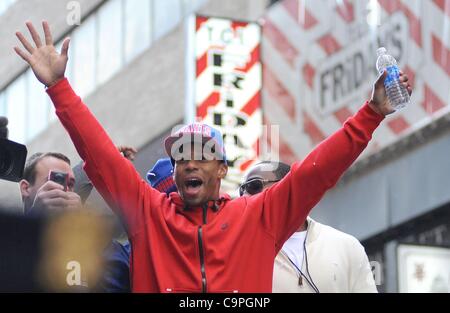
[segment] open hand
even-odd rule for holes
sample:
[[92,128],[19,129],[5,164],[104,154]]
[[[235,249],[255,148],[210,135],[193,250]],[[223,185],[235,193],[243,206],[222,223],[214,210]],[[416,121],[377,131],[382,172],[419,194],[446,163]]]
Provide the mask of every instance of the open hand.
[[18,47],[14,48],[15,52],[30,65],[37,79],[47,87],[51,87],[64,77],[65,72],[68,60],[68,52],[70,39],[68,37],[63,43],[61,53],[57,52],[54,45],[52,35],[48,24],[45,20],[42,24],[45,36],[45,44],[43,44],[40,36],[31,22],[27,22],[26,25],[30,33],[35,45],[33,46],[20,31],[15,34],[27,52],[24,51]]

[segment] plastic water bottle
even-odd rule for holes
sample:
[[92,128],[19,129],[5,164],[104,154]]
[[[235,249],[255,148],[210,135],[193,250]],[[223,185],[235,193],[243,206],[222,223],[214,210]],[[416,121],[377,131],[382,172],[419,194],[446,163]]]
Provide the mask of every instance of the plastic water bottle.
[[392,106],[396,111],[402,109],[409,103],[410,99],[409,94],[406,88],[400,83],[399,78],[399,69],[396,62],[395,58],[388,54],[387,55],[387,51],[384,47],[380,47],[377,51],[378,58],[376,64],[376,68],[381,75],[386,69],[387,73],[387,76],[384,83],[387,95]]

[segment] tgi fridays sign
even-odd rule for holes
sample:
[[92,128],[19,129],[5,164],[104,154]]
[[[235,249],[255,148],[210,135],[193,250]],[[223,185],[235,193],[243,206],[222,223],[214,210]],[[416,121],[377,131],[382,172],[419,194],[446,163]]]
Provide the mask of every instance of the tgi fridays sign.
[[262,67],[260,59],[260,48],[261,30],[259,24],[202,16],[195,16],[195,52],[196,62],[195,93],[196,121],[211,125],[223,133],[229,167],[229,173],[223,185],[224,190],[231,193],[235,192],[244,172],[258,158],[258,142],[262,132],[261,90],[262,84]]
[[408,22],[406,18],[403,14],[395,14],[382,25],[378,28],[376,33],[367,32],[355,40],[352,44],[345,48],[332,54],[321,62],[317,64],[317,73],[315,76],[315,83],[316,88],[314,103],[316,109],[321,115],[326,116],[343,108],[348,104],[356,100],[367,98],[367,90],[370,90],[374,81],[378,75],[374,62],[377,58],[376,52],[379,46],[383,45],[397,61],[400,67],[404,67],[408,46]]
[[290,163],[303,158],[319,143],[333,133],[370,98],[372,86],[378,75],[375,68],[377,48],[384,46],[397,60],[400,67],[408,76],[413,87],[411,102],[407,108],[388,117],[376,131],[372,140],[362,157],[376,153],[450,112],[450,0],[409,1],[403,0],[323,0],[319,1],[283,0],[270,7],[263,19],[262,55],[264,64],[263,91],[264,124],[280,125],[280,160]]

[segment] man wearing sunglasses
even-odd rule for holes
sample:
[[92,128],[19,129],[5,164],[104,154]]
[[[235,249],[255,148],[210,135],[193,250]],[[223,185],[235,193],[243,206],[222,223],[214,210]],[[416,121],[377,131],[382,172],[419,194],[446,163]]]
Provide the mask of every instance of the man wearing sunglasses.
[[[372,293],[377,292],[376,286],[367,255],[364,248],[356,238],[326,225],[320,224],[309,217],[285,243],[275,260],[273,278],[273,292],[290,293]],[[248,172],[240,189],[240,196],[251,196],[261,193],[283,179],[290,171],[290,166],[283,163],[266,161],[253,166]]]
[[[78,152],[85,163],[84,167],[89,177],[102,196],[125,222],[132,246],[131,267],[133,292],[270,292],[272,288],[272,278],[274,259],[286,240],[304,223],[310,211],[365,149],[375,130],[387,115],[394,111],[388,101],[384,86],[386,72],[378,78],[373,89],[373,95],[353,117],[349,118],[342,128],[323,142],[304,160],[293,165],[289,174],[275,186],[253,197],[242,197],[233,200],[227,195],[220,195],[221,180],[226,176],[228,169],[222,135],[212,127],[202,124],[191,124],[174,133],[165,142],[166,151],[174,165],[174,177],[178,192],[167,196],[150,187],[140,176],[132,164],[120,155],[104,129],[71,87],[64,75],[68,59],[69,39],[64,40],[61,52],[56,51],[48,23],[44,22],[43,29],[45,36],[43,40],[31,22],[27,24],[34,45],[20,31],[16,34],[24,49],[16,47],[15,52],[30,65],[37,79],[45,85],[56,109],[56,114],[69,134]],[[400,81],[412,93],[406,76],[401,74]],[[194,146],[193,153],[187,152]]]

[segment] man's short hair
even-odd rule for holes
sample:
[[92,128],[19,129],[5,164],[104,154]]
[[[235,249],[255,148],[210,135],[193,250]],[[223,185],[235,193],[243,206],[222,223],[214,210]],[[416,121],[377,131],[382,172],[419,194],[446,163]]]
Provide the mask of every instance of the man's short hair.
[[290,172],[291,168],[289,165],[282,162],[266,161],[264,161],[257,164],[258,165],[269,165],[274,169],[273,172],[275,175],[277,180],[281,180],[282,179]]
[[23,179],[27,180],[30,184],[34,184],[35,183],[36,175],[36,167],[39,161],[43,159],[48,157],[52,157],[63,161],[70,165],[71,165],[70,159],[66,156],[60,153],[57,153],[51,152],[49,153],[37,153],[32,155],[27,161],[25,165],[25,167],[23,175]]

